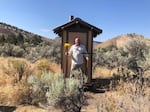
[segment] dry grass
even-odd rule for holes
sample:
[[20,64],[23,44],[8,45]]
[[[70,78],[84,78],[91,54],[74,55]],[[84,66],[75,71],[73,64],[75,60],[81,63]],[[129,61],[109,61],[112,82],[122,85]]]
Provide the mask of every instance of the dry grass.
[[47,110],[34,106],[18,106],[18,108],[14,111],[17,112],[62,112],[62,110],[58,109],[56,109],[52,108]]
[[114,73],[118,72],[117,71],[117,69],[113,69],[111,70],[105,67],[96,67],[94,71],[93,72],[93,78],[112,78]]
[[1,86],[7,84],[12,84],[14,81],[14,77],[8,76],[8,75],[4,73],[3,67],[5,66],[6,67],[7,66],[8,68],[7,62],[8,64],[8,59],[0,58],[0,84]]
[[[92,109],[92,112],[137,112],[149,112],[150,110],[150,90],[149,85],[145,85],[147,84],[146,81],[144,85],[142,85],[142,89],[136,82],[139,82],[137,81],[133,82],[135,83],[128,82],[126,83],[121,80],[115,89],[113,88],[103,94],[87,93],[91,98],[88,101],[90,105],[86,107],[84,107],[85,110],[89,110],[86,112],[91,112],[90,110]],[[97,67],[93,73],[93,78],[109,78],[113,77],[114,72],[115,74],[117,73],[117,69],[110,70],[106,68],[102,67]],[[148,72],[145,74],[147,78],[149,76],[149,72]],[[136,80],[138,80],[137,78]],[[111,85],[110,86],[111,88]]]
[[[103,94],[98,94],[87,92],[86,95],[89,99],[88,100],[88,104],[90,104],[86,106],[81,109],[85,112],[149,112],[150,108],[150,89],[146,84],[143,88],[143,91],[136,85],[131,83],[122,83],[114,90],[108,91]],[[142,92],[138,92],[136,91],[137,89]]]
[[35,62],[35,68],[36,74],[41,75],[43,71],[49,72],[48,71],[55,73],[60,73],[61,72],[60,65],[57,64],[53,62],[49,62],[49,60],[45,59],[41,59]]
[[[106,93],[99,98],[102,100],[99,100],[98,107],[99,110],[103,110],[103,111],[105,110],[107,112],[138,112],[136,111],[141,112],[149,112],[150,108],[150,89],[147,87],[145,87],[142,93],[138,93],[137,94],[136,89],[140,89],[136,87],[136,85],[130,83],[126,83],[121,85],[120,85],[117,90],[117,91],[110,92]],[[97,111],[100,112],[102,111]]]
[[14,84],[17,76],[16,75],[17,73],[16,68],[15,68],[11,65],[10,67],[10,62],[15,60],[17,63],[17,61],[22,63],[26,63],[27,65],[26,69],[25,67],[24,69],[26,70],[24,74],[24,77],[22,78],[26,77],[26,78],[30,75],[34,74],[38,74],[36,73],[39,72],[39,68],[37,66],[42,63],[42,64],[44,63],[45,65],[42,65],[43,68],[46,67],[44,68],[48,67],[48,70],[54,73],[60,73],[61,69],[60,70],[60,65],[56,64],[57,63],[52,63],[45,59],[38,60],[37,62],[33,63],[31,63],[25,59],[19,58],[14,58],[10,57],[6,58],[4,57],[0,57],[0,85],[10,84]]
[[0,80],[5,80],[7,84],[10,83],[8,84],[13,84],[19,81],[23,81],[21,80],[25,81],[28,77],[30,75],[34,72],[34,68],[33,64],[32,64],[28,61],[24,59],[20,58],[8,58],[0,57],[0,70],[1,76],[4,76],[0,78]]
[[27,98],[29,90],[28,86],[27,86],[20,84],[13,86],[15,85],[7,84],[9,85],[1,86],[0,87],[0,104],[3,105],[17,105],[23,103],[24,103]]
[[[3,105],[16,105],[21,103],[25,100],[26,96],[28,93],[28,89],[29,89],[27,85],[22,83],[15,83],[15,78],[13,72],[9,74],[6,74],[4,68],[9,69],[7,70],[11,70],[12,69],[8,68],[8,64],[10,59],[13,60],[11,59],[15,59],[17,58],[8,58],[0,57],[0,104]],[[25,60],[23,59],[17,59],[19,60]]]

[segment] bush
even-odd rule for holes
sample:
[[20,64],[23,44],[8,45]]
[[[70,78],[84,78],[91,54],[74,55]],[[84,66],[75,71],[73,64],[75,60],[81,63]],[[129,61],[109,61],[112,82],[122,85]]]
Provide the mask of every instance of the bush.
[[100,66],[104,66],[111,69],[116,67],[119,66],[120,63],[122,59],[122,55],[119,49],[117,49],[114,47],[110,49],[110,47],[105,49],[108,49],[106,50],[102,49],[104,48],[96,49],[94,50],[95,54],[94,58],[93,56],[94,59],[93,60],[95,65],[94,67],[95,69],[95,66]]
[[37,63],[37,69],[43,71],[49,71],[50,70],[50,66],[51,64],[48,60],[44,59],[46,60],[41,60],[38,62]]
[[53,72],[52,68],[51,70],[51,65],[50,61],[46,60],[47,59],[43,59],[36,62],[36,64],[37,74],[36,72],[37,77],[38,75],[40,78],[43,73],[43,71],[46,72]]
[[23,57],[24,52],[24,48],[23,50],[22,48],[18,46],[14,46],[12,50],[12,55],[15,57]]
[[[68,105],[73,105],[72,108],[77,108],[77,105],[81,110],[82,104],[81,100],[83,97],[83,92],[81,91],[77,91],[80,89],[78,89],[80,84],[79,80],[73,79],[65,79],[63,78],[63,74],[56,74],[44,72],[43,73],[40,78],[35,75],[33,75],[28,78],[28,83],[31,85],[32,89],[32,103],[37,104],[44,104],[50,106],[61,106],[61,107],[66,109],[65,106]],[[70,101],[70,104],[65,104],[65,101],[68,100]],[[79,104],[81,105],[78,105]]]
[[5,56],[10,56],[19,57],[23,57],[24,53],[25,53],[24,49],[23,49],[19,46],[14,45],[9,43],[4,43],[4,45],[2,46],[0,46],[0,55]]

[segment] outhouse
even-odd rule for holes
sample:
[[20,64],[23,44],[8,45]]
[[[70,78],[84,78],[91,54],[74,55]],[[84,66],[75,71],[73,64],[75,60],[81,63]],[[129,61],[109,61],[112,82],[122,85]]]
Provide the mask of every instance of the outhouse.
[[67,46],[63,46],[67,43],[67,45],[71,45],[74,44],[74,40],[76,37],[80,38],[81,44],[85,45],[88,53],[89,55],[89,59],[88,64],[86,61],[85,68],[88,78],[88,82],[90,82],[92,78],[92,62],[93,44],[93,38],[97,36],[98,34],[102,33],[102,30],[86,22],[79,18],[74,18],[72,15],[68,23],[66,23],[58,27],[53,30],[54,32],[55,33],[59,35],[59,37],[61,37],[62,44],[61,45],[61,67],[62,71],[65,76],[65,77],[69,77],[70,73],[71,61],[71,57],[66,56],[65,53],[71,47]]

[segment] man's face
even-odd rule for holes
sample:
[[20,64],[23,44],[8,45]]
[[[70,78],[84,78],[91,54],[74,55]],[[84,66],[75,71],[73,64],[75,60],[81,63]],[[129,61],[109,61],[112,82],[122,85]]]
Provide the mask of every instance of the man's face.
[[78,45],[80,44],[80,39],[78,38],[75,39],[75,44]]

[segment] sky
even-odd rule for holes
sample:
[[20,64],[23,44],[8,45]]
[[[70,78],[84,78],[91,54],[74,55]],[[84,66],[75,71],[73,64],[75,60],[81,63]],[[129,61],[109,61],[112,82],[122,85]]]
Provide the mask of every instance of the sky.
[[0,0],[0,22],[3,22],[30,32],[49,38],[53,38],[58,37],[53,31],[53,29],[68,22],[69,22],[69,18],[72,14],[76,19],[78,17],[92,25],[93,25],[103,30],[103,33],[94,38],[95,41],[99,41],[103,42],[120,35],[130,33],[134,33],[142,35],[148,38],[150,38],[150,0]]

